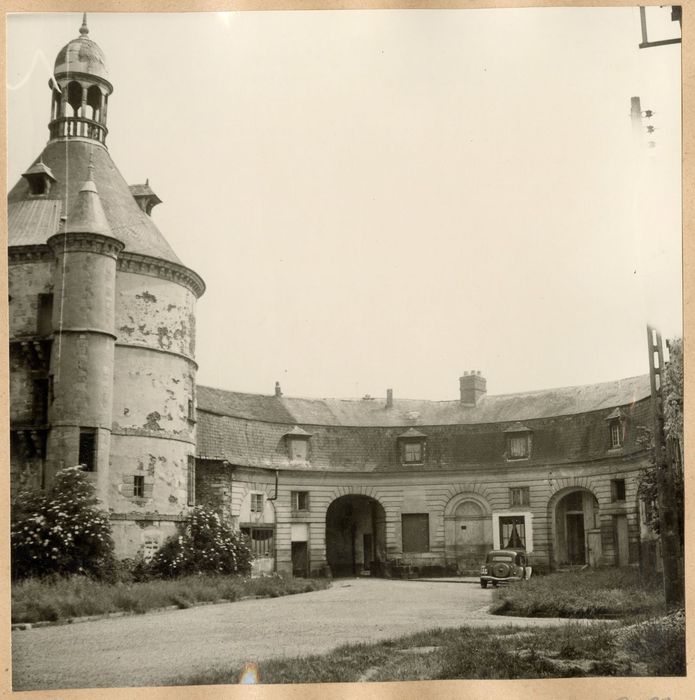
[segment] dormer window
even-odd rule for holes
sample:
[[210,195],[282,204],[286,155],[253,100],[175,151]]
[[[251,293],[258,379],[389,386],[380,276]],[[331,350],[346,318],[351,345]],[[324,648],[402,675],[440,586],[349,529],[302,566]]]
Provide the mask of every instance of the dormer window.
[[149,185],[149,180],[146,180],[145,184],[130,185],[129,188],[133,197],[140,208],[143,211],[149,216],[153,208],[162,202],[162,201],[154,192]]
[[531,454],[531,447],[532,443],[531,436],[531,429],[520,423],[516,423],[505,430],[506,438],[506,457],[508,461],[517,460],[529,459]]
[[398,436],[400,451],[401,462],[406,465],[423,464],[426,456],[426,442],[427,436],[413,428],[411,428],[404,433]]
[[308,461],[308,450],[311,434],[296,425],[293,429],[285,434],[285,438],[287,446],[289,461]]
[[626,421],[625,416],[618,407],[606,417],[609,430],[609,449],[619,449],[623,447],[625,436],[625,431]]
[[47,195],[50,191],[52,183],[57,181],[49,167],[44,164],[42,160],[40,160],[30,167],[22,176],[27,182],[29,186],[31,196],[38,196]]

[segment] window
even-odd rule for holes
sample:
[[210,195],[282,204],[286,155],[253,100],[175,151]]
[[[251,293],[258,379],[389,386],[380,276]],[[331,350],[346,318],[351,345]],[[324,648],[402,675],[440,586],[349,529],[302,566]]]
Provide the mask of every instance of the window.
[[508,451],[507,449],[508,459],[523,459],[529,457],[529,436],[525,434],[521,435],[512,435],[508,436]]
[[79,448],[78,463],[86,472],[94,472],[96,469],[96,455],[97,451],[96,438],[96,429],[90,428],[81,428],[79,438]]
[[133,483],[133,497],[144,498],[144,475],[135,475]]
[[610,432],[611,448],[617,448],[622,447],[623,443],[623,432],[621,422],[616,420],[610,423]]
[[611,499],[613,502],[620,501],[625,501],[626,490],[625,485],[625,479],[612,479],[611,482]]
[[262,513],[264,509],[264,494],[260,493],[251,493],[251,502],[250,509],[252,513]]
[[195,505],[195,483],[196,471],[195,458],[192,454],[188,456],[187,475],[187,502],[189,506]]
[[305,491],[291,491],[291,507],[293,511],[309,511],[309,492]]
[[53,294],[38,294],[37,315],[37,334],[40,336],[46,336],[51,334],[53,330],[52,324],[53,302]]
[[423,460],[422,456],[423,452],[423,446],[421,442],[405,442],[404,447],[403,461],[406,463],[421,463]]
[[501,516],[499,520],[500,547],[504,549],[526,549],[526,541],[525,520],[524,516]]
[[39,425],[45,425],[48,421],[48,402],[50,381],[48,377],[42,377],[33,380],[33,423]]
[[289,456],[292,461],[306,461],[307,458],[308,448],[307,440],[294,438],[289,441]]
[[274,529],[266,527],[262,528],[252,527],[240,527],[242,534],[249,538],[252,552],[256,558],[263,557],[273,557],[275,554],[274,539]]
[[509,489],[509,502],[510,506],[528,506],[530,503],[530,491],[529,487],[514,487]]
[[423,514],[402,514],[402,540],[404,553],[415,552],[429,552],[429,514],[425,513]]
[[192,398],[188,400],[188,412],[187,417],[189,421],[194,422],[195,422],[196,417],[195,412],[195,406],[194,401]]

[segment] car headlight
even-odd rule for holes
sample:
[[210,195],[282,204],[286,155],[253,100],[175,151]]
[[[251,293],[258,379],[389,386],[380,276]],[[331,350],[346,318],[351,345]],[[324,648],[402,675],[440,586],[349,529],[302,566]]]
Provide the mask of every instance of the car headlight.
[[481,574],[483,575],[487,575],[488,571],[486,566],[482,566],[481,569]]

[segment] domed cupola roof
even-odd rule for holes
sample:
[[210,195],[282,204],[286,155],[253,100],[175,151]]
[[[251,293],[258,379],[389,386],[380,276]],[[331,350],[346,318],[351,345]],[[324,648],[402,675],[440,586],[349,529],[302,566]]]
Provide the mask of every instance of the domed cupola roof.
[[80,36],[74,39],[61,49],[56,58],[54,70],[54,75],[81,73],[101,78],[108,81],[108,73],[104,53],[95,42],[88,38],[89,30],[87,25],[85,12],[80,30]]

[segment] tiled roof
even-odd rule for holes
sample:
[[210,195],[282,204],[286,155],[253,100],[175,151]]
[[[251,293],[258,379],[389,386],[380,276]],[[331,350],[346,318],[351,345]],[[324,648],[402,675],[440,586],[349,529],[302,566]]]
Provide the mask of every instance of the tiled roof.
[[[197,415],[197,455],[202,458],[226,460],[234,465],[283,469],[322,471],[397,472],[457,469],[468,465],[478,467],[490,466],[495,467],[507,464],[507,423],[483,424],[436,425],[427,427],[427,447],[425,463],[417,466],[402,463],[398,445],[402,427],[314,425],[309,443],[308,461],[302,462],[290,461],[285,437],[291,425],[226,416],[199,409]],[[643,453],[643,449],[637,439],[639,426],[650,424],[650,402],[644,399],[625,407],[626,425],[625,441],[619,456],[614,453],[605,420],[610,408],[579,414],[529,420],[527,425],[532,435],[531,457],[522,461],[522,466],[559,465],[598,459],[618,459]],[[508,465],[521,465],[517,460]]]
[[34,200],[14,202],[8,209],[8,228],[11,246],[32,245],[39,243],[45,243],[48,237],[58,232],[60,223],[61,209],[61,202],[56,200],[34,199]]
[[17,182],[8,195],[8,211],[9,221],[8,246],[44,244],[49,236],[58,232],[59,219],[66,195],[70,207],[87,176],[88,164],[92,156],[94,165],[94,179],[111,231],[111,235],[124,243],[126,251],[150,256],[179,264],[180,261],[152,220],[137,204],[127,184],[113,162],[107,150],[103,147],[75,139],[49,142],[39,158],[50,169],[57,181],[52,184],[49,194],[38,199],[31,196],[28,183],[23,177]]
[[650,395],[649,375],[642,375],[625,379],[597,384],[503,395],[486,395],[474,406],[466,406],[457,401],[434,401],[394,399],[392,408],[386,408],[385,400],[315,399],[270,396],[229,391],[201,386],[197,387],[197,404],[200,411],[252,420],[289,425],[364,426],[418,426],[468,424],[509,423],[558,416],[565,416],[632,404]]

